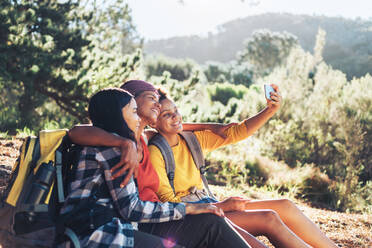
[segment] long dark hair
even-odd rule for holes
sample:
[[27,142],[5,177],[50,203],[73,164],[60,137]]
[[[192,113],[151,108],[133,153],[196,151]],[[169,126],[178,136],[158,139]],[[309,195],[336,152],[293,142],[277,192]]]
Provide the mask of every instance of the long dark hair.
[[90,119],[93,125],[111,133],[115,133],[123,137],[128,138],[135,141],[135,136],[132,130],[128,126],[122,114],[122,108],[130,102],[133,97],[130,93],[122,89],[118,88],[108,88],[100,91],[91,97],[89,104],[88,110]]

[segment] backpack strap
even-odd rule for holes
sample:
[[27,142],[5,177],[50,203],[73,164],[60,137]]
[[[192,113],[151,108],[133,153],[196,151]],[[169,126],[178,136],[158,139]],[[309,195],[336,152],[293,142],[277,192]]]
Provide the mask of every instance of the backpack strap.
[[165,164],[168,179],[174,193],[176,194],[174,186],[175,165],[175,162],[172,150],[165,138],[159,133],[157,133],[157,134],[153,136],[149,142],[149,145],[155,145],[160,151],[163,157]]
[[[201,178],[210,198],[216,199],[210,190],[208,184],[207,180],[205,176],[206,169],[205,162],[202,150],[199,142],[194,133],[190,131],[185,131],[180,134],[185,141],[192,155],[195,164],[200,172]],[[175,163],[174,156],[171,148],[165,138],[159,133],[153,136],[149,142],[149,145],[155,145],[160,151],[163,157],[169,182],[175,194],[176,194],[174,187],[174,183]]]
[[120,218],[120,214],[113,208],[108,207],[97,203],[99,199],[110,197],[109,194],[108,188],[104,181],[94,185],[92,190],[92,194],[90,197],[83,199],[69,200],[72,202],[74,201],[78,203],[71,211],[60,215],[57,220],[59,239],[57,243],[62,241],[61,238],[62,231],[73,241],[74,237],[72,237],[66,233],[66,229],[68,228],[72,231],[79,236],[84,236],[92,232],[101,226],[111,221],[115,217]]
[[191,131],[184,131],[180,133],[180,134],[185,141],[192,155],[195,164],[199,170],[204,186],[206,189],[210,197],[215,199],[215,198],[210,189],[209,190],[208,182],[205,176],[206,169],[204,156],[199,142],[195,134]]
[[206,170],[205,166],[205,162],[202,149],[201,148],[200,144],[194,133],[191,131],[184,131],[180,133],[181,137],[185,140],[188,147],[191,153],[195,164],[202,174],[204,174]]
[[[65,228],[65,232],[64,233],[71,241],[74,246],[74,248],[80,248],[80,243],[78,238],[76,234],[73,230],[69,228]],[[57,244],[54,245],[57,246]]]
[[6,200],[7,203],[13,206],[16,206],[17,202],[18,202],[19,198],[22,198],[22,190],[25,183],[30,170],[30,166],[32,162],[33,153],[37,138],[35,137],[28,137],[27,139],[22,146],[22,149],[20,157],[20,161],[17,166],[16,171],[17,169],[17,173],[15,176],[15,180],[11,188]]
[[57,185],[58,201],[59,203],[63,203],[65,199],[64,195],[64,191],[62,175],[62,152],[59,147],[56,151],[55,158],[56,176]]

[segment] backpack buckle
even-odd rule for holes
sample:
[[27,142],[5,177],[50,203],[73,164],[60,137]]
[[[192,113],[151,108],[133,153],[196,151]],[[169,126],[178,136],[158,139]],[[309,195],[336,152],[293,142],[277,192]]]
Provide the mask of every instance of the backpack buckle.
[[200,166],[200,172],[201,174],[205,174],[208,169],[206,166],[202,166],[201,168]]
[[172,180],[174,179],[174,175],[175,175],[174,171],[172,171],[168,173],[168,177],[171,181]]

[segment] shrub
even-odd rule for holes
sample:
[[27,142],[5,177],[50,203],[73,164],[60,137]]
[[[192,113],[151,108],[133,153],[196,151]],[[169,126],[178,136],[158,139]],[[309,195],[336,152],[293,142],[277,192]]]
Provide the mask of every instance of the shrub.
[[180,81],[184,81],[190,78],[195,70],[197,70],[197,64],[190,60],[178,59],[166,57],[162,55],[158,55],[156,56],[152,56],[146,57],[145,61],[145,65],[146,77],[149,78],[152,76],[162,76],[164,72],[169,72],[171,78]]
[[266,169],[252,153],[248,152],[246,148],[250,146],[250,142],[244,141],[230,146],[221,148],[207,156],[206,162],[209,169],[207,173],[208,177],[213,183],[218,184],[243,187],[249,185],[263,186],[268,179],[268,172]]
[[238,86],[226,83],[222,83],[224,84],[217,84],[209,85],[207,88],[211,101],[216,102],[214,101],[218,101],[220,102],[224,105],[226,105],[231,98],[233,98],[242,99],[244,95],[248,90],[247,88],[241,85]]
[[[307,75],[311,68],[311,56],[305,55],[300,56],[300,53],[290,56],[286,69],[279,69],[266,78],[282,78],[281,89],[284,99],[282,108],[274,119],[269,122],[259,135],[266,145],[262,147],[265,154],[284,161],[292,167],[302,166],[307,163],[313,163],[334,182],[325,187],[326,181],[317,181],[317,177],[306,179],[304,183],[309,185],[309,189],[304,193],[311,201],[322,201],[335,209],[342,210],[363,208],[370,201],[366,198],[362,201],[354,194],[369,185],[371,180],[371,144],[372,110],[371,106],[372,84],[372,79],[370,75],[348,82],[345,75],[341,71],[336,71],[322,63],[315,67],[313,76],[310,81]],[[316,194],[312,195],[311,190],[317,192],[321,188],[325,190],[321,195]],[[297,63],[304,67],[300,69]],[[323,185],[319,189],[318,184]]]
[[221,83],[228,82],[229,78],[230,80],[229,70],[227,66],[225,64],[217,62],[211,61],[209,62],[207,62],[204,66],[203,72],[205,75],[208,81],[208,82],[215,83]]
[[223,64],[218,62],[207,62],[204,68],[203,72],[210,83],[223,83],[227,82],[232,84],[241,85],[248,87],[253,83],[253,78],[254,74],[252,66],[248,63],[243,63],[239,64],[235,61],[232,61],[227,64]]

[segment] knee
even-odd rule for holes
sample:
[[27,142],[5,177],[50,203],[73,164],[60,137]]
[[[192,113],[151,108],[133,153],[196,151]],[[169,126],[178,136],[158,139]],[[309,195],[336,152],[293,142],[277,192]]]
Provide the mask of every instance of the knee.
[[229,229],[227,222],[221,217],[214,214],[199,214],[198,217],[199,229],[197,229],[201,232],[207,232],[205,233],[209,235],[208,236],[216,238],[219,235],[225,231]]
[[197,215],[200,222],[211,225],[217,224],[225,221],[224,220],[222,217],[221,217],[214,214],[208,213],[204,214]]
[[273,210],[265,210],[261,212],[261,216],[260,218],[261,220],[269,230],[273,230],[275,229],[282,224],[282,222],[277,212]]
[[298,208],[295,203],[288,199],[282,199],[278,200],[279,202],[280,208],[286,211],[287,212],[291,213],[292,212],[298,210]]
[[198,216],[202,217],[203,218],[198,221],[201,222],[208,228],[205,229],[211,230],[215,230],[215,231],[224,229],[229,225],[224,218],[221,217],[214,214],[203,214]]

